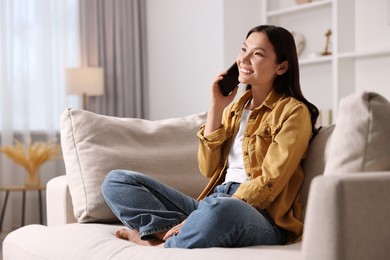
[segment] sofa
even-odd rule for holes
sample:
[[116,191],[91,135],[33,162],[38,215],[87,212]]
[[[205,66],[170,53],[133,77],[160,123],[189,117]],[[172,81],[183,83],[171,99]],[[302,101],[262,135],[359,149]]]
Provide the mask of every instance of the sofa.
[[50,180],[47,186],[47,225],[28,225],[11,232],[3,242],[3,260],[22,259],[174,259],[244,259],[333,260],[390,259],[390,202],[390,103],[377,93],[358,92],[340,100],[335,124],[321,128],[316,136],[311,140],[306,158],[303,163],[305,179],[301,192],[304,209],[304,232],[302,241],[282,246],[258,246],[242,248],[172,249],[140,246],[114,237],[115,231],[123,226],[115,217],[104,201],[101,191],[101,185],[107,173],[113,169],[131,169],[150,175],[194,197],[198,195],[208,181],[199,172],[196,160],[198,142],[196,133],[206,117],[205,113],[156,121],[130,118],[119,118],[100,115],[77,109],[66,109],[61,118],[61,142],[67,174]]

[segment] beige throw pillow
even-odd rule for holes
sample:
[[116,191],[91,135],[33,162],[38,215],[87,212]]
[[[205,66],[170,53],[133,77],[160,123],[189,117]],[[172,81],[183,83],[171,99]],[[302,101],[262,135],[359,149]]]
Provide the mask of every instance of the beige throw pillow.
[[108,172],[115,169],[125,169],[137,171],[153,177],[191,196],[196,197],[206,185],[208,180],[199,173],[196,157],[198,146],[198,140],[196,134],[201,124],[205,122],[205,113],[179,118],[175,118],[157,121],[152,121],[130,118],[121,118],[105,116],[77,109],[66,109],[61,118],[61,142],[70,192],[74,208],[74,213],[79,222],[109,222],[117,220],[106,203],[101,192],[101,186]]
[[340,100],[338,116],[336,122],[336,127],[333,133],[330,150],[331,152],[325,168],[325,174],[331,174],[348,173],[370,171],[385,171],[390,170],[390,102],[379,94],[363,92],[364,93],[355,93]]
[[309,194],[310,184],[314,178],[320,175],[324,175],[325,166],[329,156],[330,149],[330,145],[332,138],[332,134],[335,128],[335,124],[334,125],[321,127],[315,137],[310,141],[309,146],[308,154],[304,160],[302,165],[305,178],[301,190],[301,196],[303,207],[303,219],[304,219],[308,197]]

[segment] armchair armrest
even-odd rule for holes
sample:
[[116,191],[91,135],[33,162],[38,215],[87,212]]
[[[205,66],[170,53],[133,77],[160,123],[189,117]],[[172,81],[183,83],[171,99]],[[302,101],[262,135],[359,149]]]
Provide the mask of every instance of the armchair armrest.
[[73,211],[73,206],[67,182],[67,179],[65,175],[61,175],[63,176],[56,177],[50,180],[47,184],[47,190],[46,194],[47,200],[47,222],[48,226],[53,226],[78,222],[74,216]]
[[390,239],[390,206],[389,202],[390,194],[390,172],[367,172],[341,175],[321,176],[315,178],[312,182],[309,195],[302,248],[304,259],[330,260],[386,259],[390,254],[390,250],[387,244]]

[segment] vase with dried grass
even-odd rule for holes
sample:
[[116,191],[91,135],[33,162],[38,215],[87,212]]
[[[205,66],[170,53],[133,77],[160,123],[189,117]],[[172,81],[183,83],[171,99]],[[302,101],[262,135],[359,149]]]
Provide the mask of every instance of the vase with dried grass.
[[47,161],[58,157],[57,156],[60,152],[61,149],[60,146],[51,141],[45,142],[40,142],[42,141],[32,143],[29,139],[24,146],[19,140],[15,140],[15,145],[11,146],[4,146],[0,147],[0,152],[4,153],[11,160],[25,168],[27,172],[27,176],[25,182],[25,187],[36,187],[40,186],[40,181],[39,170],[42,165]]

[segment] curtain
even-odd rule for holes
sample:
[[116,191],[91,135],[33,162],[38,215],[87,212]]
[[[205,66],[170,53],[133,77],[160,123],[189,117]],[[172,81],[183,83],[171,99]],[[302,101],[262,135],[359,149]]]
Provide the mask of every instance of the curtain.
[[[59,118],[64,109],[69,106],[78,106],[78,99],[66,97],[64,82],[65,68],[80,66],[80,53],[78,17],[78,0],[0,0],[0,127],[0,145],[12,145],[15,139],[22,141],[30,140],[35,141],[58,140]],[[24,169],[11,161],[4,154],[0,153],[0,185],[23,185],[26,174]],[[3,225],[3,229],[10,229],[20,226],[21,210],[22,206],[21,195],[16,192],[12,192],[9,197],[6,214]],[[45,163],[40,170],[41,183],[46,184],[49,179],[65,173],[62,159]],[[35,192],[27,192],[26,224],[33,222],[38,224],[38,206]],[[5,194],[0,194],[1,206]]]
[[101,0],[82,0],[80,3],[80,20],[81,54],[83,66],[98,67],[103,67],[105,72],[105,94],[101,97],[89,97],[89,110],[102,114],[112,116],[145,118],[147,113],[146,109],[147,84],[146,67],[145,6],[145,0],[113,0],[109,1]]

